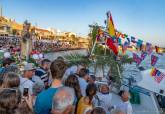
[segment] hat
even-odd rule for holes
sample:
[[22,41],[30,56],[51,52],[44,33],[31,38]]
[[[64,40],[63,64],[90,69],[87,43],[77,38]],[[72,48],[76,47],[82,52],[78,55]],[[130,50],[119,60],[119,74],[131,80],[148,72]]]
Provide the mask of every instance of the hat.
[[36,68],[33,63],[27,63],[24,67],[24,71],[35,70]]

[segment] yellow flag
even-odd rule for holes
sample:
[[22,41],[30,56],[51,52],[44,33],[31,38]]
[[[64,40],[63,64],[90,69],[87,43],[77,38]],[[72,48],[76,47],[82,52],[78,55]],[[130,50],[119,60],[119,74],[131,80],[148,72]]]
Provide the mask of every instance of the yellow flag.
[[111,37],[115,37],[116,35],[113,21],[111,14],[112,13],[108,13],[108,30],[109,34]]

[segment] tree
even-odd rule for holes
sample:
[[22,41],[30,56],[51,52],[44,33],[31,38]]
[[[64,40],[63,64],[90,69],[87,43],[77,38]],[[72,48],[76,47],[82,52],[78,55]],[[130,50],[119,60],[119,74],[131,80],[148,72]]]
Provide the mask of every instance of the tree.
[[[103,74],[106,67],[107,69],[107,66],[109,70],[107,75],[110,75],[112,78],[113,82],[116,82],[119,86],[121,83],[121,78],[122,78],[120,74],[122,74],[123,69],[123,65],[129,63],[133,61],[132,58],[127,57],[129,56],[123,55],[115,56],[111,50],[112,49],[107,48],[107,47],[102,45],[98,43],[95,44],[97,45],[94,45],[96,41],[96,37],[99,26],[96,24],[92,26],[91,25],[92,29],[90,35],[91,38],[89,50],[89,54],[90,55],[86,56],[79,54],[73,54],[65,56],[68,62],[69,60],[70,65],[84,64],[89,67],[91,66],[94,67],[95,70],[94,70],[96,74],[97,69],[99,69],[103,70]],[[120,59],[118,60],[116,59],[120,57]]]

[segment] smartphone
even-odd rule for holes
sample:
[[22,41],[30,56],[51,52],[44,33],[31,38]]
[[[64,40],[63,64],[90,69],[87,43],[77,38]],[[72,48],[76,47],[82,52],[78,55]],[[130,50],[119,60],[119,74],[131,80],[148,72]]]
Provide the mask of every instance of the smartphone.
[[29,88],[24,88],[23,92],[23,96],[27,97],[29,93]]

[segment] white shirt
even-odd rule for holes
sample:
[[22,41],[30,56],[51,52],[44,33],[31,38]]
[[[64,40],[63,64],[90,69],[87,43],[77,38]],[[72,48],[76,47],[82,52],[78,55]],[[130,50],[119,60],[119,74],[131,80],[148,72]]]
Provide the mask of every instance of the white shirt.
[[[103,94],[99,92],[98,92],[95,97],[94,96],[93,102],[96,108],[98,106],[103,107],[106,112],[106,114],[110,114],[109,108],[110,109],[112,105],[112,94],[111,93],[107,94]],[[99,98],[96,98],[97,97]]]
[[85,79],[78,77],[79,82],[82,95],[82,96],[86,96],[86,89],[88,84]]
[[133,112],[131,103],[128,101],[126,102],[122,102],[120,105],[116,106],[116,109],[118,109],[122,111],[126,114],[132,114]]
[[72,66],[66,70],[62,79],[63,81],[64,83],[65,81],[68,77],[69,75],[74,74],[77,72],[77,66]]
[[20,86],[19,87],[22,94],[23,94],[24,88],[28,88],[29,90],[29,94],[32,95],[33,94],[32,90],[33,86],[34,83],[30,80],[26,78],[24,78],[20,76]]

